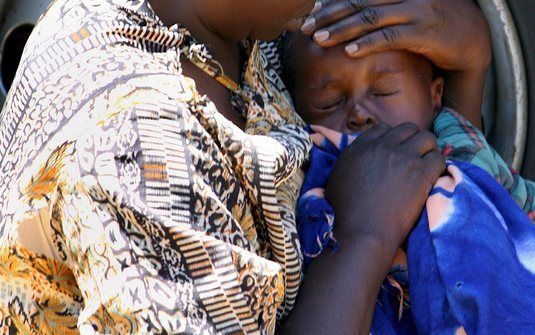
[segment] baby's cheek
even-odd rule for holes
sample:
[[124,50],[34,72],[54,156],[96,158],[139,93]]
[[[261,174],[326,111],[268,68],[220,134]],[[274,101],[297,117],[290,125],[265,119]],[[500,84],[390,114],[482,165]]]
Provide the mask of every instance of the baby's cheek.
[[379,123],[385,123],[393,127],[397,126],[404,123],[409,122],[417,123],[420,121],[415,119],[410,110],[410,106],[407,106],[401,103],[395,103],[393,101],[387,104],[384,104],[376,110],[376,118]]
[[414,118],[418,120],[417,125],[422,129],[428,130],[432,128],[433,122],[435,118],[435,112],[431,103],[424,102],[419,106],[415,106],[414,111],[413,109],[414,114]]
[[396,125],[399,124],[409,122],[417,124],[421,129],[429,129],[433,122],[434,116],[434,112],[432,107],[429,102],[424,99],[418,99],[420,98],[415,96],[410,99],[403,99],[403,101],[398,104],[394,113],[396,116]]
[[419,110],[421,111],[414,110],[414,114],[412,117],[413,121],[409,121],[418,125],[420,129],[424,129],[428,130],[430,129],[433,122],[433,114],[432,110],[426,110],[428,109],[424,110]]
[[432,110],[425,115],[427,115],[422,126],[421,125],[421,129],[426,129],[430,131],[433,131],[433,127],[434,121],[436,117],[436,112]]

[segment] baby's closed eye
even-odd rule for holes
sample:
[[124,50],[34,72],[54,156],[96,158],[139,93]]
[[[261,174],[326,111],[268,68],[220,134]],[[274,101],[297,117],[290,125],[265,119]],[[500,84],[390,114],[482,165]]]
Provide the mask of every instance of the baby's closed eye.
[[315,102],[314,105],[317,110],[327,112],[336,110],[339,106],[343,104],[345,100],[344,97],[332,97],[334,98],[326,99],[322,99]]
[[369,93],[371,96],[378,97],[387,97],[392,96],[397,94],[401,91],[399,87],[395,82],[383,80],[379,80],[371,84],[369,88]]

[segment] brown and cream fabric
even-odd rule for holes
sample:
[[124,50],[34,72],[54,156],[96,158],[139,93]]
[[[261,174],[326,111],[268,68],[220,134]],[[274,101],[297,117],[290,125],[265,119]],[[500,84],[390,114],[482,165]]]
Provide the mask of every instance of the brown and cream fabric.
[[[105,334],[112,333],[273,334],[276,321],[292,309],[301,280],[301,254],[295,227],[295,204],[302,178],[300,168],[310,148],[309,138],[276,71],[276,66],[266,55],[270,47],[251,42],[247,48],[249,56],[241,86],[229,81],[205,48],[180,26],[164,27],[145,0],[56,0],[42,17],[27,44],[19,70],[0,117],[0,332],[14,334]],[[248,119],[245,132],[221,116],[210,99],[197,93],[194,82],[181,73],[181,62],[191,61],[233,91],[235,108]],[[39,253],[26,242],[26,235],[39,235],[50,252]]]

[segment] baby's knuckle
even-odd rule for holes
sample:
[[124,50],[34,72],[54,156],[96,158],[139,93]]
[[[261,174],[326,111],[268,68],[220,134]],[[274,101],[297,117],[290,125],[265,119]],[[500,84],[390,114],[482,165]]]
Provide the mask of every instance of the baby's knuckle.
[[363,23],[371,25],[376,25],[379,21],[381,16],[379,10],[376,8],[372,8],[368,7],[361,11],[361,13],[360,13]]

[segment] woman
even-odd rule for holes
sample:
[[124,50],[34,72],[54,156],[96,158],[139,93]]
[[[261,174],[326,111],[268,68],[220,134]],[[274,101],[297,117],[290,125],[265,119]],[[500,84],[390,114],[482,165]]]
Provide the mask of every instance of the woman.
[[[427,134],[408,124],[392,129],[381,125],[365,134],[339,162],[336,170],[355,170],[350,180],[342,180],[335,172],[328,189],[337,214],[337,233],[345,247],[317,262],[301,286],[301,257],[294,224],[295,199],[301,183],[300,168],[311,144],[276,72],[276,62],[266,56],[270,47],[253,42],[257,39],[272,40],[284,30],[294,28],[314,6],[313,1],[245,0],[137,0],[56,0],[43,17],[29,41],[3,114],[0,135],[0,205],[2,294],[0,309],[3,332],[64,333],[274,333],[277,319],[285,317],[297,305],[289,321],[282,326],[282,331],[301,333],[368,331],[376,293],[397,248],[383,248],[401,244],[422,208],[427,194],[445,165]],[[322,25],[362,13],[361,9],[391,2],[378,0],[361,7],[359,1],[337,1],[323,5]],[[459,41],[415,31],[399,40],[438,38],[428,56],[436,58],[443,46],[463,46],[468,34],[458,30]],[[444,4],[444,12],[418,14],[426,18],[417,25],[438,24],[441,17],[468,23],[477,13],[460,18],[452,16],[450,4]],[[26,249],[25,237],[38,233],[45,244],[42,250]],[[39,227],[26,227],[27,218],[48,212],[52,219]],[[458,55],[447,55],[451,71],[470,72]],[[422,1],[406,7],[384,6],[400,13],[402,8],[428,8]],[[373,210],[378,200],[391,204],[388,211]],[[343,287],[345,291],[329,291],[318,287]],[[374,22],[389,29],[397,22]],[[472,88],[468,101],[481,92]],[[459,5],[471,8],[469,1],[459,1]],[[300,301],[296,304],[297,293],[302,285]],[[375,166],[367,166],[372,155]],[[463,96],[451,88],[454,97]]]

